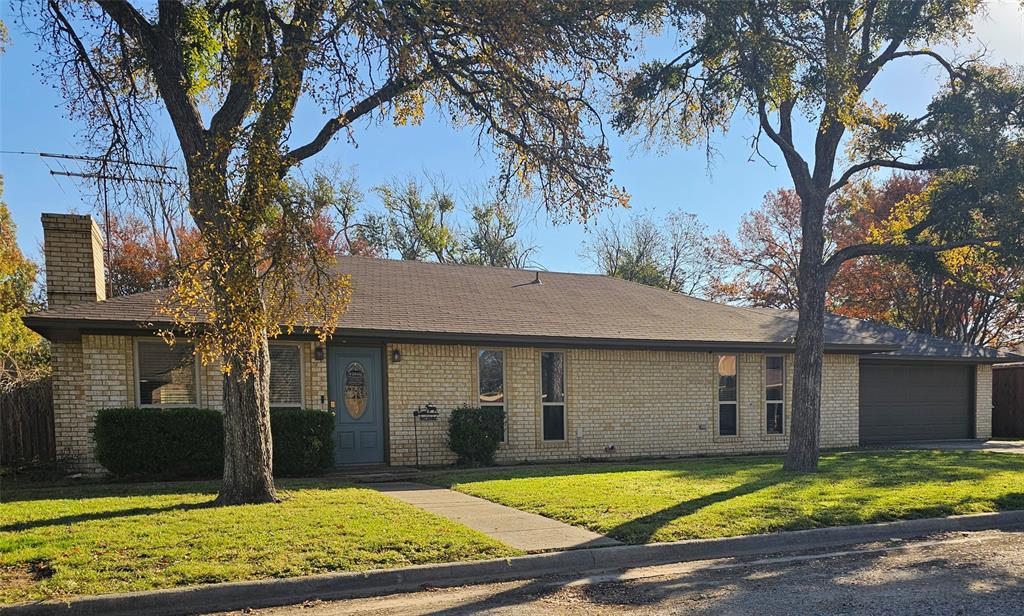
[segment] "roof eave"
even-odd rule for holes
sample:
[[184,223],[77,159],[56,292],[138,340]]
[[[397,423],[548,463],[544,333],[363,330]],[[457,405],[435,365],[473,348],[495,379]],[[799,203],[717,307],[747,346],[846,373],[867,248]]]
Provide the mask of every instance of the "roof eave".
[[[795,344],[786,342],[670,340],[522,335],[473,333],[430,332],[395,330],[339,328],[334,333],[335,341],[348,338],[409,343],[492,344],[507,344],[513,346],[540,345],[546,346],[622,348],[691,351],[744,350],[792,352]],[[98,332],[109,333],[118,332],[129,334],[161,328],[174,328],[172,323],[152,321],[146,324],[121,320],[91,320],[27,315],[22,319],[27,326],[50,340],[55,333],[74,331],[87,333]],[[899,346],[888,344],[833,344],[825,344],[825,352],[859,354],[876,353],[899,350]],[[289,337],[315,338],[312,334],[297,333]]]
[[999,364],[1021,362],[1024,357],[1018,356],[1000,357],[954,356],[920,355],[893,353],[873,353],[864,355],[862,359],[870,361],[883,362],[905,362],[942,363],[981,364]]

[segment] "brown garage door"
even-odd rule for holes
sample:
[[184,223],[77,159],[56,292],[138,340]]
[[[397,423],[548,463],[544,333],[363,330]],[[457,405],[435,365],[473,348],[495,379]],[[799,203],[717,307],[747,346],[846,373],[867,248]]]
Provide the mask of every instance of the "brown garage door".
[[969,367],[928,364],[879,364],[862,362],[860,368],[860,441],[868,443],[921,440],[965,439],[972,437],[972,371]]

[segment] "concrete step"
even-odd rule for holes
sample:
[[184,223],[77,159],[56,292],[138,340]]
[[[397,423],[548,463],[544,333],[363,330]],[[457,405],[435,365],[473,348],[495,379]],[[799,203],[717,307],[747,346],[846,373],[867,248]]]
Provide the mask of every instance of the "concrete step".
[[357,483],[385,483],[415,480],[420,473],[419,469],[408,467],[392,467],[380,465],[368,466],[337,467],[329,473],[330,476],[342,478]]

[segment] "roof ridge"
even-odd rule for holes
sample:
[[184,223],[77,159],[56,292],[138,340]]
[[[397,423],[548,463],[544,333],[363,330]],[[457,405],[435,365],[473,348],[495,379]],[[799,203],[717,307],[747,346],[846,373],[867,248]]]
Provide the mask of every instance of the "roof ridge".
[[387,257],[378,257],[363,255],[340,255],[335,258],[336,262],[345,259],[373,261],[421,266],[491,270],[506,272],[541,273],[572,276],[582,276],[612,278],[604,274],[593,272],[576,272],[549,270],[541,267],[535,268],[521,268],[465,263],[444,263],[436,261],[409,259],[394,259]]

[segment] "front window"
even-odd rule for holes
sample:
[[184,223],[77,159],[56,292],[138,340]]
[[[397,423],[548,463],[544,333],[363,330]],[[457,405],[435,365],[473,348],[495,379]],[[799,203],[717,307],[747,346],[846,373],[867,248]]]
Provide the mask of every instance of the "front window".
[[160,340],[139,340],[136,345],[138,402],[140,406],[191,406],[197,404],[196,372],[193,351],[191,344],[177,343],[171,346]]
[[[496,407],[505,410],[504,387],[504,352],[499,350],[480,350],[478,354],[478,386],[479,406],[484,407]],[[506,430],[503,422],[500,438],[502,442],[506,442]]]
[[736,436],[738,432],[738,402],[737,355],[724,355],[719,357],[717,373],[718,389],[718,412],[719,436]]
[[546,441],[560,441],[565,440],[565,355],[561,352],[541,352],[542,417],[542,438]]
[[784,384],[784,358],[780,356],[767,356],[765,360],[765,373],[766,425],[767,434],[783,434],[785,417]]
[[282,408],[286,407],[299,408],[303,406],[302,395],[301,350],[298,344],[273,343],[269,346],[270,364],[269,387],[270,401],[271,407]]

